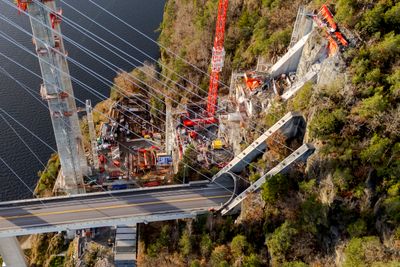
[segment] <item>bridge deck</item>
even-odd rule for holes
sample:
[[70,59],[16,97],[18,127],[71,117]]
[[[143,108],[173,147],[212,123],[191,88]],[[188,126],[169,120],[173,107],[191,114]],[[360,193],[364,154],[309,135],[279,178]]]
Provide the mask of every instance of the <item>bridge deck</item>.
[[166,188],[162,190],[158,190],[138,192],[119,192],[92,196],[89,194],[84,197],[74,197],[47,199],[42,202],[37,200],[10,202],[6,205],[0,205],[0,237],[59,231],[63,230],[116,225],[125,223],[135,223],[193,217],[197,214],[206,212],[210,208],[218,208],[232,197],[233,188],[224,188],[213,184],[207,185]]

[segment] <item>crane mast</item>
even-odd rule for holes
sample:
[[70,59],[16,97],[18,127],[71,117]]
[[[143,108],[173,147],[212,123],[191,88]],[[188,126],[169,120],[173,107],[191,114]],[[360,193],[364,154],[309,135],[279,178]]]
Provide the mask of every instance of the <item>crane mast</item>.
[[213,124],[217,122],[217,118],[215,116],[217,108],[218,96],[218,85],[221,71],[224,64],[225,53],[224,46],[225,25],[226,25],[227,12],[229,0],[220,0],[218,6],[218,14],[216,24],[216,28],[214,40],[214,45],[212,50],[211,69],[211,73],[210,78],[208,95],[207,102],[207,106],[205,112],[205,118],[190,118],[190,116],[183,120],[183,124],[187,127],[192,127],[198,125],[206,125]]
[[212,57],[211,63],[212,71],[210,77],[209,90],[208,94],[207,107],[207,113],[209,117],[214,117],[215,115],[217,104],[218,91],[219,75],[222,70],[224,63],[225,54],[224,45],[224,41],[225,29],[227,14],[228,4],[229,0],[220,0],[218,8],[218,15],[216,23],[216,27]]

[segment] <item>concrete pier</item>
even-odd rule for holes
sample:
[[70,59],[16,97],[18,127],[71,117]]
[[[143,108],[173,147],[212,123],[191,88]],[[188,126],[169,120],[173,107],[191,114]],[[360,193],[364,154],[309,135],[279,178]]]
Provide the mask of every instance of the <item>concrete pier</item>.
[[8,237],[4,238],[0,238],[0,255],[1,255],[6,267],[26,267],[27,265],[24,254],[16,237]]
[[117,226],[116,232],[114,252],[114,261],[116,267],[136,267],[136,241],[137,229],[136,225],[128,226],[124,225],[122,226]]
[[308,33],[308,34],[301,38],[294,46],[290,48],[286,54],[281,58],[272,66],[269,72],[270,72],[271,77],[276,77],[282,74],[286,74],[292,72],[296,72],[297,68],[299,64],[303,49],[307,41],[311,34],[312,33]]

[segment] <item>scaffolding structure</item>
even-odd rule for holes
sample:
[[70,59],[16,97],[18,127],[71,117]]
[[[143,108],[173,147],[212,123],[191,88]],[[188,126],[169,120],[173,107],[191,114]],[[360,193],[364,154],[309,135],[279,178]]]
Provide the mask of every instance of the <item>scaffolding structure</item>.
[[89,134],[91,146],[92,167],[94,171],[99,169],[99,163],[97,149],[96,135],[93,118],[93,108],[91,102],[91,100],[86,100],[86,108],[87,118],[89,130]]
[[[56,143],[61,165],[61,171],[58,191],[63,191],[70,194],[85,193],[83,179],[83,175],[88,175],[88,167],[83,147],[83,142],[78,119],[76,106],[67,62],[66,58],[67,54],[63,43],[60,26],[62,15],[62,11],[57,9],[55,1],[50,0],[39,3],[32,1],[27,1],[26,10],[30,15],[30,21],[34,38],[33,39],[39,60],[43,81],[41,88],[41,97],[48,102]],[[43,7],[43,3],[47,8]]]

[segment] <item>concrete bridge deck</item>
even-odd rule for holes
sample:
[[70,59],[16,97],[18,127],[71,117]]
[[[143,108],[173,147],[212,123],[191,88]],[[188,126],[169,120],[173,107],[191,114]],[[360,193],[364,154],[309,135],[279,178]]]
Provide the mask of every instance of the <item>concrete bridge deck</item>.
[[0,204],[0,238],[38,233],[53,232],[66,230],[87,228],[168,220],[194,217],[198,214],[205,213],[211,208],[218,209],[231,198],[234,190],[233,186],[229,188],[215,184],[211,184],[207,182],[191,185],[174,186],[145,190],[127,190],[96,194],[90,194],[67,197],[48,198],[41,201],[37,199],[11,202],[4,202]]

